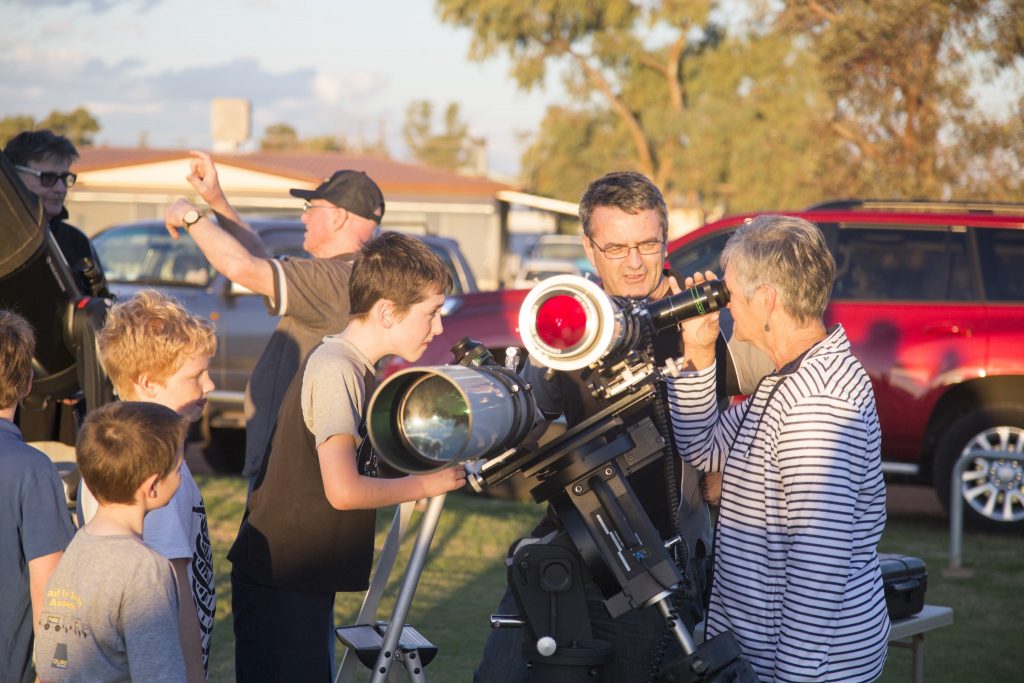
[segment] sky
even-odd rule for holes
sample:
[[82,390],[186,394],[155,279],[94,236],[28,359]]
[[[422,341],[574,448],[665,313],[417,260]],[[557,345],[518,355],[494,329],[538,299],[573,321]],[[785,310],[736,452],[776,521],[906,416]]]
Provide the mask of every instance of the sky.
[[53,110],[69,111],[84,105],[102,124],[96,143],[135,146],[144,138],[150,147],[210,147],[210,99],[217,97],[240,97],[252,101],[252,136],[257,141],[268,125],[284,121],[296,128],[300,136],[339,135],[351,140],[377,140],[382,127],[392,156],[409,158],[400,134],[406,108],[412,100],[430,99],[439,113],[451,101],[457,102],[472,134],[487,139],[489,167],[510,175],[518,171],[524,136],[537,128],[547,106],[564,97],[559,80],[551,77],[545,89],[528,93],[517,89],[505,57],[479,62],[469,61],[470,32],[442,23],[431,0],[67,0],[0,0],[0,117],[26,113],[40,119]]

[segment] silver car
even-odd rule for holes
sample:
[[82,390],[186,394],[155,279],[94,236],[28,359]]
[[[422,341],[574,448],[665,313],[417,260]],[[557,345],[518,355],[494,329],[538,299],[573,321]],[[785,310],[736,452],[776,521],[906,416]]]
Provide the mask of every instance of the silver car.
[[[210,465],[221,471],[240,471],[245,450],[240,447],[244,435],[243,396],[250,374],[278,320],[268,314],[262,297],[232,283],[212,267],[189,235],[184,232],[179,240],[172,240],[162,221],[146,221],[108,227],[94,236],[93,241],[113,293],[123,299],[144,288],[157,289],[180,300],[191,313],[209,319],[216,324],[218,344],[215,356],[211,359],[210,374],[217,388],[211,395],[200,427]],[[302,249],[304,226],[298,219],[256,219],[249,222],[273,257],[306,258],[311,256]],[[474,276],[456,241],[433,235],[418,235],[452,271],[455,295],[478,290]]]

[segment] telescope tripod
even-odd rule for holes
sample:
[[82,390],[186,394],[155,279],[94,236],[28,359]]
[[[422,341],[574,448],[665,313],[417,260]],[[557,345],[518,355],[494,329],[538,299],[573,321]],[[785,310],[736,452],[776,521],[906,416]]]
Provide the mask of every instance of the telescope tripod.
[[[338,638],[347,648],[334,683],[352,683],[358,661],[371,669],[370,683],[382,683],[387,680],[392,665],[397,661],[403,662],[410,681],[417,683],[426,681],[424,669],[434,658],[438,649],[411,626],[405,623],[443,507],[446,495],[441,495],[430,499],[420,525],[394,608],[388,621],[376,621],[376,613],[402,541],[406,535],[415,501],[401,504],[396,512],[370,585],[354,625],[337,628],[335,632]],[[401,624],[402,628],[391,628],[395,624]]]

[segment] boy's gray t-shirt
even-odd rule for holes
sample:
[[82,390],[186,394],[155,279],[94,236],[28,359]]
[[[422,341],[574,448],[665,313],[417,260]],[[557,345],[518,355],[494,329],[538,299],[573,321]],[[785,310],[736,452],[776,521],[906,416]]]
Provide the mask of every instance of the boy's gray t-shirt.
[[252,372],[245,395],[246,439],[246,455],[243,474],[249,477],[256,474],[269,446],[281,401],[305,356],[317,345],[324,336],[341,332],[348,323],[349,307],[349,279],[356,254],[352,253],[327,258],[272,260],[275,296],[266,300],[268,314],[280,316],[278,324]]
[[185,667],[178,634],[178,596],[172,568],[169,562],[134,536],[97,536],[82,528],[74,537],[47,583],[35,644],[35,663],[40,679],[46,681],[117,681],[178,682],[186,680]]
[[359,425],[362,420],[367,396],[364,378],[367,372],[374,374],[373,366],[361,351],[338,335],[327,336],[309,359],[303,377],[301,396],[302,415],[306,426],[314,436],[317,448],[334,435],[345,434],[353,436],[359,448]]

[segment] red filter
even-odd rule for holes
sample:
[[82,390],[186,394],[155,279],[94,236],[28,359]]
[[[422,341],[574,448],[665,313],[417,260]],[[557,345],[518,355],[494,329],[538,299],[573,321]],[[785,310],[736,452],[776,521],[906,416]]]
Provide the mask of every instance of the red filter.
[[577,298],[566,294],[559,294],[549,298],[537,308],[535,327],[538,338],[549,347],[560,350],[568,349],[578,344],[583,337],[586,329],[587,319],[585,308]]

